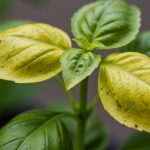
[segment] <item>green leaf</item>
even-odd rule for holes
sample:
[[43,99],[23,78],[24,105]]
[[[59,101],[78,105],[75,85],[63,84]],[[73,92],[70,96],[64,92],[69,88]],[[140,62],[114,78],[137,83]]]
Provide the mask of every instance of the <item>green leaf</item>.
[[61,71],[60,58],[66,49],[70,48],[71,46],[70,40],[66,33],[65,33],[59,29],[53,27],[46,24],[36,23],[37,24],[32,24],[24,25],[11,29],[5,31],[0,33],[0,77],[1,79],[10,80],[14,81],[18,83],[26,83],[39,82],[50,78],[54,76],[60,72]]
[[88,50],[99,49],[109,49],[121,47],[127,44],[135,38],[135,36],[138,32],[140,25],[140,12],[138,8],[137,7],[126,4],[123,0],[103,0],[85,6],[82,8],[76,13],[75,14],[72,19],[72,31],[75,37],[75,40],[79,46],[80,46],[84,49]]
[[[73,110],[70,104],[68,103],[64,103],[63,104],[62,99],[60,100],[61,102],[53,104],[48,107],[48,110],[60,112],[67,112],[65,111],[73,113]],[[67,126],[68,129],[71,136],[72,143],[76,144],[75,143],[76,137],[76,127],[77,125],[76,120],[73,119],[68,117],[69,118],[65,117],[67,118],[63,118],[63,120]]]
[[13,21],[8,21],[0,23],[0,31],[4,31],[4,30],[16,27],[21,25],[28,24],[34,21],[26,20],[11,20]]
[[68,131],[65,125],[61,120],[60,122],[60,118],[64,116],[64,114],[51,112],[44,110],[31,110],[33,111],[26,112],[20,115],[14,119],[3,128],[0,131],[0,149],[5,150],[10,150],[8,149],[15,150],[28,150],[26,149],[35,150],[43,150],[41,149],[48,150],[71,150],[72,146]]
[[[99,120],[92,115],[88,118],[88,119],[86,127],[85,136],[85,140],[86,148],[84,149],[89,150],[105,150],[108,145],[109,140],[108,137],[108,130],[106,126],[103,121],[99,119]],[[69,133],[71,133],[71,138],[73,143],[76,144],[76,121],[70,118],[64,118],[63,120],[67,126],[68,130],[69,128]],[[66,110],[72,112],[72,108],[68,104],[64,103],[58,104],[51,105],[49,109],[51,110],[55,110],[59,112],[61,111],[65,112]]]
[[105,109],[108,111],[111,116],[121,123],[126,125],[126,126],[140,130],[144,130],[150,132],[150,116],[149,118],[150,110],[150,58],[147,56],[139,53],[133,52],[127,52],[125,53],[116,53],[109,56],[106,59],[101,65],[101,67],[99,77],[99,93],[100,97]]
[[120,150],[150,150],[150,141],[149,143],[150,139],[150,134],[145,132],[135,132],[135,133],[131,135],[123,145]]
[[85,50],[77,49],[72,49],[64,53],[63,57],[61,59],[61,63],[65,85],[68,90],[70,89],[80,82],[88,76],[99,66],[100,60],[100,56],[96,55],[92,54],[94,53],[83,51]]
[[85,135],[86,139],[85,138],[86,142],[86,150],[106,150],[106,148],[108,145],[108,133],[106,127],[105,127],[103,122],[99,120],[98,120],[92,116],[92,117],[89,118],[87,125],[86,136]]
[[147,55],[150,56],[150,31],[146,31],[141,34],[133,41],[127,45],[121,48],[121,51],[124,52],[139,52]]

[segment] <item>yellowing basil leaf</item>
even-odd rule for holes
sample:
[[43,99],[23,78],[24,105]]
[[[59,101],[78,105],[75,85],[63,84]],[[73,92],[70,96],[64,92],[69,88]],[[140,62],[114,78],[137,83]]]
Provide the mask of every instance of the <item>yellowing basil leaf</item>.
[[33,111],[26,112],[16,117],[3,128],[0,131],[0,149],[3,150],[28,150],[26,149],[33,150],[72,150],[72,143],[67,129],[64,123],[60,120],[64,115],[65,114],[58,113],[54,113],[44,110],[31,110]]
[[124,53],[116,53],[111,55],[102,63],[100,71],[99,80],[99,93],[100,97],[105,109],[106,109],[111,116],[121,123],[126,125],[126,126],[140,130],[144,130],[150,132],[150,116],[149,118],[150,112],[150,58],[145,55],[139,53],[133,52],[128,52]]
[[35,24],[30,24],[21,26],[11,29],[5,31],[0,33],[0,79],[11,80],[20,83],[26,83],[37,82],[45,80],[50,78],[54,76],[61,71],[60,58],[62,55],[65,49],[67,49],[71,47],[71,45],[69,37],[62,31],[54,27],[45,24],[37,23]]
[[83,51],[85,50],[77,49],[72,49],[64,53],[63,57],[61,59],[61,63],[65,85],[68,90],[70,89],[80,82],[88,76],[92,74],[92,73],[98,66],[100,62],[100,57],[97,55],[92,54],[94,53],[88,52]]
[[129,5],[125,2],[122,0],[103,0],[85,6],[82,8],[76,13],[75,14],[72,19],[72,31],[75,37],[75,41],[83,48],[88,50],[99,49],[109,49],[121,47],[125,45],[134,39],[139,29],[140,23],[140,11],[134,6]]
[[121,51],[124,52],[139,52],[147,55],[150,56],[150,31],[146,31],[144,32],[140,35],[133,41],[127,45],[121,48]]

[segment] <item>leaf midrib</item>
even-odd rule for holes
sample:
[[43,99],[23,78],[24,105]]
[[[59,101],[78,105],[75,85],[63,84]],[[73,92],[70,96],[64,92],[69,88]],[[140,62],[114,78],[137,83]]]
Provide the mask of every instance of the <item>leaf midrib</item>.
[[[45,42],[42,42],[38,40],[26,37],[20,36],[16,36],[16,35],[11,37],[16,38],[22,38],[34,41],[35,42],[36,42],[47,45],[50,47],[46,49],[50,51],[48,52],[58,50],[63,50],[61,51],[65,50],[61,47],[54,44],[53,45],[49,43]],[[31,44],[33,45],[30,45],[25,48],[23,49],[25,50],[22,50],[17,53],[11,57],[1,64],[2,65],[4,65],[5,64],[13,58],[19,55],[26,50],[28,50],[28,48],[29,48],[35,45],[36,44]]]
[[111,3],[109,3],[102,9],[101,13],[96,20],[97,20],[97,23],[94,30],[93,31],[93,32],[90,42],[93,42],[95,34],[97,30],[99,24],[99,20],[104,16],[105,12],[105,10],[109,8],[113,2],[113,1],[113,0],[109,2]]
[[39,43],[47,45],[52,47],[56,47],[58,49],[65,49],[65,47],[61,47],[58,45],[41,40],[43,41],[41,41],[37,39],[34,39],[30,37],[26,37],[21,35],[14,35],[11,37],[16,38],[21,38],[27,40],[28,40]]

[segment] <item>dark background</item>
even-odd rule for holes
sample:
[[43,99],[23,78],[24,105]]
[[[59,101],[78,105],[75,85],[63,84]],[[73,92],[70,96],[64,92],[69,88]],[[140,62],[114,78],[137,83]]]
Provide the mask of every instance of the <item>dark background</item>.
[[[24,1],[18,0],[10,0],[11,2],[11,6],[9,9],[9,14],[5,19],[1,19],[1,22],[7,20],[25,19],[29,20],[33,20],[37,22],[41,22],[48,23],[54,26],[56,26],[66,31],[72,37],[70,25],[70,21],[71,17],[75,11],[83,5],[87,3],[92,2],[92,0],[43,0],[43,2],[38,4],[34,4],[28,3]],[[55,81],[52,79],[53,80],[43,82],[42,85],[44,87],[40,93],[38,93],[38,97],[36,101],[32,101],[25,103],[20,106],[19,106],[17,110],[15,110],[17,113],[30,108],[35,107],[43,107],[49,105],[49,103],[54,103],[60,101],[64,102],[66,97],[65,97],[61,89],[57,86]],[[125,139],[129,133],[133,131],[132,129],[129,129],[118,123],[112,118],[111,118],[103,108],[99,102],[99,105],[97,109],[97,116],[98,118],[102,118],[106,123],[109,128],[111,135],[111,147],[115,147],[116,145],[120,145]],[[149,18],[150,1],[148,0],[128,0],[129,2],[137,5],[142,11],[142,24],[141,31],[149,30],[150,26],[150,16]],[[92,76],[90,80],[89,93],[89,101],[97,92],[97,70]],[[107,51],[102,51],[101,54],[105,57],[109,52]],[[77,97],[78,88],[77,86],[73,91]],[[7,116],[8,118],[8,114],[6,114],[5,117]],[[14,116],[11,113],[10,116]],[[4,120],[4,115],[3,118]]]

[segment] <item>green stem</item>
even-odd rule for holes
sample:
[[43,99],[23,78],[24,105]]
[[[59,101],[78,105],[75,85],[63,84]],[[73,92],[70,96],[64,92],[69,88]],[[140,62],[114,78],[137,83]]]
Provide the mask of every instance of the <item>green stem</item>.
[[73,94],[69,91],[66,90],[65,86],[63,81],[59,75],[58,74],[55,78],[58,83],[65,93],[68,98],[68,99],[70,102],[74,110],[76,111],[76,110],[78,106],[78,105],[74,98]]
[[81,82],[80,87],[80,92],[79,107],[78,123],[77,130],[77,137],[76,150],[85,150],[85,134],[86,122],[86,118],[87,104],[87,100],[88,84],[88,78],[87,78]]
[[88,115],[90,115],[97,106],[99,101],[99,95],[96,95],[89,106],[87,110]]

